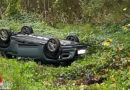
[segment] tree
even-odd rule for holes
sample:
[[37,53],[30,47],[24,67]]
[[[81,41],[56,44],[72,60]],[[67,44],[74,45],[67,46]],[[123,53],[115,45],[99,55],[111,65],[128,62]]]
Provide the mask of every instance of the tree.
[[20,14],[20,6],[21,0],[8,0],[6,1],[8,6],[7,7],[6,11],[6,15],[10,16],[18,14]]

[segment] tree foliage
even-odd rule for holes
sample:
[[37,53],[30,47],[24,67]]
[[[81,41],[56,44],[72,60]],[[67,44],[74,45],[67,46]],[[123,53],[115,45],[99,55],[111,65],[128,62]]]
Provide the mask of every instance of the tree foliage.
[[[76,21],[81,22],[94,22],[98,23],[105,22],[119,22],[123,20],[128,20],[130,17],[129,13],[130,11],[130,0],[1,0],[0,3],[0,11],[5,12],[9,15],[19,14],[21,12],[19,11],[33,12],[41,14],[45,20],[53,22],[60,22],[58,21],[67,23],[72,23]],[[126,8],[126,10],[122,10],[125,8]]]
[[20,4],[21,0],[6,0],[7,6],[8,4],[6,11],[6,15],[10,15],[9,16],[11,15],[20,14]]

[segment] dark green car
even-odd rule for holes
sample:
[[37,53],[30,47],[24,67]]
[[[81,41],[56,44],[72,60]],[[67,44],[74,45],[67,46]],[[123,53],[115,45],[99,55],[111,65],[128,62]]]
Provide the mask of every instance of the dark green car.
[[43,36],[34,34],[32,28],[28,26],[23,26],[21,30],[21,32],[14,33],[7,29],[1,29],[0,32],[0,51],[6,55],[7,57],[11,57],[13,56],[17,57],[34,58],[35,60],[42,61],[44,63],[53,63],[66,62],[70,62],[74,60],[79,56],[86,53],[86,51],[88,47],[88,45],[84,44],[79,44],[79,40],[77,36],[73,35],[71,35],[67,36],[66,40],[63,40],[54,38],[47,36]]

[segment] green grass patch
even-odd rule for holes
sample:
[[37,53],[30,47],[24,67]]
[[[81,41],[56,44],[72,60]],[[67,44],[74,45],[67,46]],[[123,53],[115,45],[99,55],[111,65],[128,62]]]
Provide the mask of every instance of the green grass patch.
[[[20,30],[23,25],[28,25],[33,27],[35,33],[45,35],[53,36],[53,37],[65,39],[67,35],[72,34],[76,34],[79,38],[81,43],[87,43],[91,45],[91,47],[89,51],[83,59],[79,59],[75,61],[70,65],[72,66],[64,67],[61,66],[57,67],[45,65],[39,65],[32,61],[24,62],[26,61],[20,61],[16,59],[7,59],[0,57],[0,75],[2,78],[4,83],[10,83],[10,85],[6,85],[3,87],[8,87],[13,89],[14,90],[48,90],[66,90],[73,89],[80,90],[78,89],[109,90],[113,90],[115,89],[120,90],[122,89],[127,90],[130,86],[129,80],[130,76],[129,73],[130,67],[128,64],[130,57],[129,49],[130,47],[129,43],[130,33],[130,24],[129,22],[123,23],[113,23],[109,24],[93,25],[88,23],[83,25],[69,25],[57,24],[57,28],[54,28],[50,26],[46,23],[37,19],[33,18],[36,16],[28,17],[30,16],[26,16],[22,18],[24,19],[7,18],[0,20],[0,28],[4,28],[2,27],[8,28],[15,32]],[[83,82],[83,78],[94,76],[98,78],[104,78],[103,82],[101,84],[95,83],[91,85],[87,85],[89,84]]]

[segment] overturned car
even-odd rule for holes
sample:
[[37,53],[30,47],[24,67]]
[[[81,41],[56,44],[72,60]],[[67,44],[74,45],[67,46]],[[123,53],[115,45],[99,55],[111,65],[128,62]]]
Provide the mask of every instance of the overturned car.
[[11,58],[13,56],[18,57],[33,58],[38,61],[40,61],[44,63],[53,63],[66,62],[70,62],[74,60],[79,56],[86,53],[86,51],[89,46],[86,44],[80,44],[79,41],[78,37],[75,35],[71,35],[67,36],[66,40],[62,40],[60,39],[54,38],[47,36],[37,35],[33,33],[33,29],[31,27],[27,26],[23,26],[20,32],[11,32],[10,30],[6,29],[1,29],[0,32],[0,51],[7,57]]

